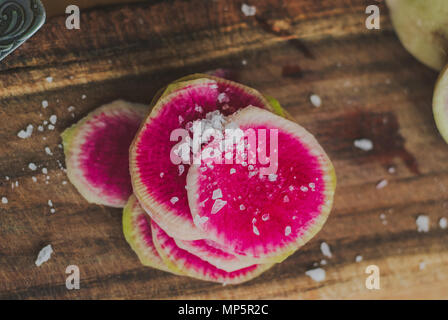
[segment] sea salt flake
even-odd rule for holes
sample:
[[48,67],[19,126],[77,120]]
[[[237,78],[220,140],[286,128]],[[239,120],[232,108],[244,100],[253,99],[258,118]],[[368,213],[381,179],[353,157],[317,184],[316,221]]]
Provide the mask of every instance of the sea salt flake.
[[57,116],[55,115],[51,115],[49,119],[49,120],[52,124],[56,124],[57,120]]
[[161,177],[159,178],[163,178],[164,174],[163,172],[160,172],[159,176]]
[[45,78],[48,83],[52,83],[53,81],[53,77],[50,76]]
[[244,3],[243,3],[241,7],[241,10],[245,16],[254,16],[256,13],[256,8],[255,6],[251,6]]
[[52,200],[48,200],[48,204],[51,208],[53,205]]
[[315,95],[317,94],[312,94],[310,97],[310,101],[314,107],[320,107],[322,105],[322,101],[320,97],[321,96]]
[[7,197],[2,197],[1,201],[2,201],[3,204],[7,204],[8,202],[8,201]]
[[181,176],[183,174],[185,169],[184,165],[180,165],[178,166],[179,176]]
[[53,208],[51,208],[50,211],[51,213],[55,213],[57,211]]
[[43,100],[41,104],[42,104],[42,106],[44,109],[48,107],[49,104],[47,100]]
[[288,203],[290,201],[288,196],[286,194],[283,199],[284,204],[285,203]]
[[34,163],[29,163],[28,166],[29,169],[33,171],[34,171],[38,168],[37,167]]
[[67,108],[68,112],[74,112],[75,111],[75,107],[74,106],[70,106]]
[[270,217],[269,214],[263,214],[262,216],[262,220],[265,221],[269,220]]
[[33,182],[37,182],[37,179],[34,175],[32,178]]
[[32,124],[29,124],[26,128],[25,130],[21,130],[17,135],[19,138],[25,139],[31,137],[33,131],[33,127],[34,128]]
[[362,261],[363,259],[364,258],[360,255],[358,255],[355,257],[355,261],[358,263]]
[[49,124],[48,127],[49,130],[53,130],[56,128],[51,124]]
[[232,174],[236,173],[236,169],[235,168],[231,168],[230,170],[230,174]]
[[194,218],[194,223],[197,224],[202,224],[208,221],[209,219],[210,218],[203,216],[205,217],[201,217],[198,215],[197,214]]
[[211,212],[211,214],[215,214],[219,212],[227,203],[227,201],[224,201],[220,199],[216,199],[213,205]]
[[223,195],[221,189],[217,189],[213,191],[212,198],[214,200],[220,198],[222,198]]
[[268,178],[269,180],[269,181],[273,182],[277,180],[277,175],[275,174],[269,174]]
[[39,125],[37,129],[39,130],[37,131],[43,132],[44,131],[44,127],[41,125]]
[[428,232],[429,230],[429,217],[425,215],[419,215],[416,220],[417,230],[419,232]]
[[448,225],[448,221],[447,218],[443,217],[439,220],[439,225],[441,229],[446,229]]
[[40,266],[44,263],[50,259],[51,255],[53,252],[52,246],[50,245],[46,245],[39,253],[37,259],[35,262],[36,266]]
[[322,242],[320,248],[323,255],[330,258],[332,257],[332,254],[329,246],[326,242]]
[[385,179],[381,180],[381,181],[377,183],[376,188],[377,189],[381,189],[387,186],[388,185],[388,181]]
[[87,98],[87,97],[84,93],[81,97],[83,100]]
[[177,197],[172,197],[170,200],[171,203],[174,204],[179,201],[179,198]]
[[253,226],[253,233],[258,236],[260,235],[258,228],[254,225]]
[[302,192],[307,192],[308,190],[309,189],[305,186],[301,186],[300,189]]
[[426,267],[426,263],[423,261],[419,263],[419,268],[420,270],[424,270]]
[[305,272],[305,274],[315,281],[318,282],[324,281],[326,277],[326,273],[324,269],[320,268],[315,268],[317,269],[312,269]]
[[227,97],[226,93],[223,92],[218,95],[217,99],[219,103],[228,103],[230,101],[228,95]]
[[358,139],[354,141],[354,145],[355,147],[360,149],[364,151],[369,151],[373,149],[373,143],[371,140],[367,139]]
[[47,168],[42,168],[42,172],[43,174],[47,174],[48,172]]
[[52,156],[53,154],[50,148],[49,147],[45,147],[45,151],[48,155]]
[[285,229],[285,236],[289,236],[291,233],[291,227],[289,226],[288,225]]
[[327,265],[327,261],[324,259],[322,259],[320,263],[322,265]]

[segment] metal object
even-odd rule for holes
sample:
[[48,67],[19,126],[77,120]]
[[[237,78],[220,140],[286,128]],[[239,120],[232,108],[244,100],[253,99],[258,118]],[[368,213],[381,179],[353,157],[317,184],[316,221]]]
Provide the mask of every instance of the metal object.
[[0,0],[0,61],[22,44],[37,32],[44,23],[46,17],[45,10],[40,0]]

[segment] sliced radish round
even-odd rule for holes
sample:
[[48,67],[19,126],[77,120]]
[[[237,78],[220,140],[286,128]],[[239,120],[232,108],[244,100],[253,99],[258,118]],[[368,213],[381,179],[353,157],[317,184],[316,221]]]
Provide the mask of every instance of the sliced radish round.
[[63,132],[62,137],[67,168],[67,174],[69,179],[79,192],[88,202],[115,207],[123,207],[132,193],[132,188],[129,170],[129,148],[136,133],[145,115],[148,111],[148,107],[143,105],[119,100],[109,104],[103,105]]
[[433,111],[436,124],[438,129],[444,139],[448,144],[448,67],[446,67],[441,73],[439,77],[435,88],[433,100]]
[[203,240],[195,240],[191,241],[174,239],[176,244],[179,248],[184,250],[194,255],[218,268],[228,272],[230,272],[249,267],[254,264],[252,260],[242,256],[233,254],[226,251],[218,245],[210,241],[202,239]]
[[132,195],[123,210],[123,219],[122,217],[124,235],[126,240],[137,255],[143,265],[166,271],[170,271],[161,258],[156,249],[153,243],[150,219],[147,213],[142,209],[134,195]]
[[[188,200],[195,225],[212,240],[234,252],[251,257],[260,262],[280,262],[313,237],[323,225],[331,209],[336,181],[333,166],[322,148],[311,134],[295,123],[265,110],[253,107],[248,107],[228,117],[241,131],[252,130],[256,133],[256,143],[245,140],[253,154],[258,155],[255,159],[246,157],[242,151],[237,163],[238,152],[233,157],[233,164],[227,164],[224,156],[220,164],[212,157],[201,161],[200,165],[190,166],[187,179]],[[259,150],[265,155],[271,158],[272,162],[261,161]],[[204,150],[217,148],[213,140]],[[274,164],[279,164],[276,172]],[[267,170],[270,164],[273,170]],[[263,140],[263,132],[267,138]]]
[[254,265],[232,272],[227,272],[218,268],[194,255],[178,247],[174,239],[172,238],[165,232],[153,221],[151,224],[154,244],[166,265],[171,269],[197,279],[222,283],[227,284],[238,284],[252,279],[259,275],[263,272],[270,268],[273,264],[264,264]]
[[231,81],[206,75],[193,75],[181,79],[169,85],[164,92],[158,94],[153,103],[154,108],[141,127],[130,149],[130,168],[134,193],[143,207],[151,216],[170,236],[185,240],[195,240],[206,238],[205,234],[196,228],[192,220],[186,193],[186,175],[190,162],[184,159],[174,164],[170,158],[173,147],[179,143],[180,138],[169,139],[174,130],[179,129],[189,128],[195,120],[202,119],[211,112],[218,110],[224,115],[228,115],[240,109],[250,105],[271,110],[269,102],[259,93],[255,90]]

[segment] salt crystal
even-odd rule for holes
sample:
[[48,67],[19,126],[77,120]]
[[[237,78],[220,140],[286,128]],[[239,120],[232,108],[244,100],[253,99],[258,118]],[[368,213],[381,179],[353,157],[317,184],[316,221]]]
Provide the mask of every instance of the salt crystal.
[[62,184],[65,185],[67,184],[67,181],[63,180],[65,181],[62,181]]
[[302,192],[307,192],[308,190],[309,189],[305,186],[301,186],[300,189]]
[[50,148],[49,147],[45,147],[45,151],[48,155],[52,156],[53,154]]
[[424,215],[419,215],[417,219],[416,218],[417,230],[419,232],[428,232],[429,230],[429,217]]
[[217,99],[219,103],[228,103],[230,101],[228,95],[227,97],[226,93],[223,92],[218,95]]
[[254,224],[253,226],[253,233],[259,236],[260,234],[258,229]]
[[6,197],[2,197],[2,202],[3,204],[7,204],[8,203],[8,199]]
[[50,77],[46,77],[46,81],[49,83],[52,83],[53,81],[53,77],[49,76]]
[[52,246],[50,245],[46,245],[39,253],[37,259],[35,262],[36,266],[41,266],[42,264],[50,259],[51,255],[53,252]]
[[377,189],[381,189],[387,186],[388,185],[388,181],[384,179],[382,180],[381,181],[377,183],[376,188]]
[[245,210],[245,207],[242,203],[239,207],[241,211]]
[[355,261],[358,263],[362,261],[363,259],[364,258],[360,255],[358,255],[355,257]]
[[245,16],[254,16],[256,13],[256,8],[255,6],[251,6],[244,3],[243,3],[241,7],[241,10]]
[[322,259],[320,263],[322,265],[327,265],[327,261],[324,259]]
[[262,220],[265,221],[269,220],[269,216],[270,218],[269,214],[263,214],[262,216]]
[[42,106],[43,108],[47,108],[48,106],[49,105],[47,100],[43,100],[42,102]]
[[354,145],[355,147],[360,149],[364,151],[369,151],[373,149],[373,143],[371,140],[367,139],[358,139],[354,141]]
[[323,255],[330,258],[332,257],[332,254],[329,246],[326,242],[322,242],[320,248]]
[[236,169],[232,168],[230,170],[230,174],[232,174],[236,173]]
[[47,168],[42,168],[42,172],[43,174],[47,174],[48,172]]
[[37,179],[34,175],[32,178],[33,182],[37,182]]
[[316,107],[320,107],[322,104],[321,98],[318,95],[314,94],[310,96],[310,100],[313,106]]
[[222,198],[223,195],[221,189],[217,189],[213,191],[212,198],[214,200],[220,198]]
[[48,200],[48,204],[51,208],[53,205],[52,200]]
[[180,165],[178,166],[179,176],[181,176],[183,174],[185,169],[184,165]]
[[216,199],[213,205],[211,212],[211,214],[215,214],[221,210],[227,203],[227,201],[224,201],[220,199]]
[[33,163],[29,163],[28,166],[30,170],[35,171],[37,168],[37,166]]
[[41,125],[39,125],[37,129],[39,130],[37,131],[43,132],[44,131],[44,127]]
[[285,229],[285,236],[289,236],[291,233],[291,227],[289,226],[288,225]]
[[87,98],[87,97],[84,93],[81,98],[83,99],[83,100]]
[[74,112],[75,111],[75,107],[74,106],[70,106],[67,108],[68,112]]
[[441,229],[446,229],[448,225],[448,221],[447,218],[443,217],[439,220],[439,225]]
[[51,208],[50,211],[51,213],[55,213],[57,211],[53,208]]
[[56,124],[57,120],[57,116],[55,115],[51,115],[49,119],[52,124]]
[[271,181],[272,182],[276,181],[277,177],[277,175],[275,174],[269,174],[268,178],[270,182]]
[[317,282],[320,282],[325,280],[326,276],[325,270],[321,268],[315,268],[317,269],[312,269],[305,272],[305,274],[311,278],[313,280]]
[[177,202],[178,202],[179,198],[177,197],[172,197],[170,200],[171,203],[174,204]]
[[54,130],[55,127],[51,124],[49,125],[48,126],[49,131],[50,130]]
[[388,168],[388,170],[389,174],[394,174],[396,172],[396,168],[392,166]]
[[288,203],[290,201],[288,196],[286,194],[283,199],[284,204],[285,203]]
[[161,177],[159,178],[163,178],[164,174],[163,172],[160,172],[159,176]]
[[419,268],[420,270],[424,270],[426,266],[426,263],[423,261],[419,263]]
[[205,217],[201,217],[198,215],[197,214],[194,218],[194,223],[197,224],[202,224],[209,220],[209,218],[204,216]]
[[33,129],[34,128],[33,125],[29,124],[26,128],[25,130],[22,130],[17,134],[19,138],[25,139],[30,137],[32,135]]

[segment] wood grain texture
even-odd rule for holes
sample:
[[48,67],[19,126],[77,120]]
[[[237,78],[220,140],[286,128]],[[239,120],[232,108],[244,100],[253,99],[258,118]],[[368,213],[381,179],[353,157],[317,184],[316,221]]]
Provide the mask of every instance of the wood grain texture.
[[[431,113],[432,90],[437,74],[420,64],[405,51],[394,34],[385,7],[381,5],[381,30],[367,30],[364,25],[366,5],[374,1],[345,0],[323,1],[308,0],[284,1],[256,0],[257,18],[243,16],[239,1],[192,0],[133,4],[82,11],[81,30],[65,30],[65,17],[50,18],[41,31],[0,64],[0,196],[7,196],[9,203],[0,205],[0,299],[19,299],[140,298],[144,299],[211,298],[363,299],[376,298],[448,298],[448,231],[438,227],[439,218],[448,217],[448,147],[437,133]],[[148,103],[155,91],[181,75],[218,68],[231,69],[240,81],[277,98],[298,122],[314,134],[328,152],[336,168],[338,183],[334,209],[322,231],[303,248],[285,261],[251,282],[236,286],[223,286],[176,276],[141,266],[125,241],[121,229],[121,210],[87,204],[70,184],[62,184],[67,178],[57,162],[64,162],[59,133],[96,107],[117,98]],[[55,130],[34,131],[30,139],[19,139],[16,134],[30,124],[39,125],[54,113],[58,118]],[[379,265],[381,272],[381,290],[371,291],[365,288],[365,267],[371,264]],[[81,273],[81,290],[68,291],[65,286],[65,268],[71,264],[79,265]],[[325,282],[314,282],[304,273],[325,258],[327,262]],[[49,261],[38,268],[33,264],[40,249],[51,242],[55,252]],[[430,217],[430,232],[417,233],[416,219],[421,213]],[[352,145],[359,137],[373,140],[374,150],[365,153]],[[326,259],[319,250],[322,240],[330,245],[334,257]],[[319,108],[312,107],[308,97],[313,93],[320,95],[324,104]],[[375,186],[382,179],[388,179],[388,186],[378,191]],[[40,166],[34,173],[27,168],[30,161]],[[55,153],[51,157],[43,151],[47,145]],[[53,202],[56,212],[50,214],[49,199]],[[40,171],[48,167],[49,181]],[[43,100],[50,102],[47,109],[40,107]],[[390,166],[396,167],[396,174],[387,173]],[[354,262],[357,255],[363,255],[363,262]],[[423,271],[418,267],[421,262],[427,263]],[[66,109],[75,106],[74,116]],[[51,84],[44,79],[49,76],[53,77]]]

